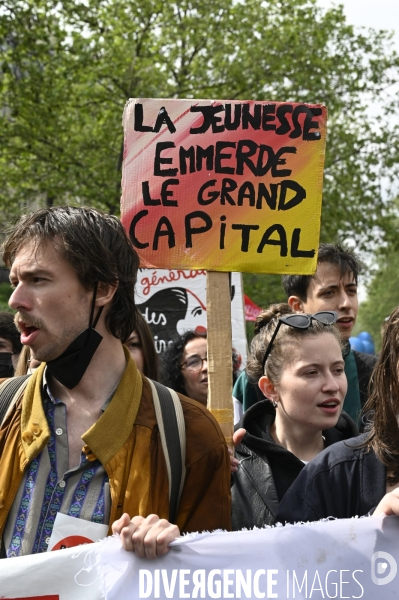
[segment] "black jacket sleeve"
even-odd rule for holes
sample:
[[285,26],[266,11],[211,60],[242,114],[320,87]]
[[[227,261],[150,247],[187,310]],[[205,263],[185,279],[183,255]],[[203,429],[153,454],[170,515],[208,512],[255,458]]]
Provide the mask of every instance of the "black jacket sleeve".
[[305,467],[282,499],[276,517],[276,522],[287,523],[292,523],[300,521],[313,521],[329,517],[344,518],[367,515],[372,508],[376,506],[385,493],[385,470],[380,464],[373,453],[367,453],[364,449],[359,447],[363,440],[363,436],[332,445],[320,454]]
[[266,525],[274,524],[278,503],[278,498],[271,469],[266,457],[261,457],[247,449],[242,442],[237,448],[236,456],[240,458],[240,466],[238,472],[234,474],[234,484],[232,488],[232,530],[236,531],[245,528],[251,529],[255,526],[260,528]]

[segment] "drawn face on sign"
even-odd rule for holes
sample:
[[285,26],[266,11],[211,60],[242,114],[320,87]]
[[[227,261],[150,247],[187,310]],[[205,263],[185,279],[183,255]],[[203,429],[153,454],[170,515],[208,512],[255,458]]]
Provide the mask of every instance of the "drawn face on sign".
[[188,304],[185,317],[177,323],[177,333],[182,334],[188,330],[193,330],[197,333],[206,333],[206,307],[197,295],[190,290],[186,290],[187,294]]
[[187,291],[183,288],[168,288],[155,293],[145,302],[137,305],[138,310],[142,313],[152,332],[157,353],[161,353],[166,350],[169,342],[176,334],[178,323],[185,320],[188,308],[188,296]]
[[[142,313],[152,332],[156,349],[158,353],[164,352],[167,348],[170,341],[175,337],[177,333],[181,335],[186,331],[193,330],[197,333],[206,333],[207,329],[206,311],[206,307],[199,294],[205,290],[199,290],[197,294],[193,290],[180,287],[168,288],[156,292],[143,303],[137,304],[138,310]],[[231,300],[235,295],[235,285],[231,286]]]

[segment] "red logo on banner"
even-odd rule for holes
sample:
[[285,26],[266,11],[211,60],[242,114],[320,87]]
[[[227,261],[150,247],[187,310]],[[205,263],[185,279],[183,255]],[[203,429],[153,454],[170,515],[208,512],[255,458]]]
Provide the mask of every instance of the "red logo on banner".
[[55,544],[51,551],[62,549],[74,547],[80,545],[89,543],[93,543],[93,540],[85,537],[76,535],[71,535],[73,536],[68,536],[64,538]]
[[59,595],[39,595],[41,596],[27,597],[11,598],[7,598],[1,597],[5,600],[59,600]]

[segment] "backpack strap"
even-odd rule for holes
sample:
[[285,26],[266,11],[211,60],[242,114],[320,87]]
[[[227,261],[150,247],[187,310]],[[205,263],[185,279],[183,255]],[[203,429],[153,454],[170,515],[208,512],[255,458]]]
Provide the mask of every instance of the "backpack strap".
[[[22,376],[9,378],[4,380],[0,385],[0,428],[9,411],[23,393],[27,385],[30,375],[30,374]],[[4,548],[2,536],[0,536],[0,559],[6,558],[5,548]]]
[[30,374],[6,379],[0,386],[0,426],[1,426],[9,410],[15,403],[24,391],[27,385],[30,375]]
[[176,392],[171,389],[166,387],[159,383],[148,379],[152,390],[153,400],[161,441],[163,451],[165,458],[169,482],[169,520],[172,524],[175,522],[186,473],[185,465],[186,443],[186,436],[184,416],[180,400]]

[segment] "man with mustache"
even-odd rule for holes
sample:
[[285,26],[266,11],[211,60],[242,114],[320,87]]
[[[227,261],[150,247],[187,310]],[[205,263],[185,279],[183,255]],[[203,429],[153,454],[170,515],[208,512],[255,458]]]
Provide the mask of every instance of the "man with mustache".
[[[376,361],[376,357],[354,351],[350,347],[349,339],[356,321],[358,306],[357,288],[360,265],[354,254],[339,245],[327,244],[321,244],[319,248],[317,269],[314,275],[289,275],[283,277],[283,284],[291,309],[296,312],[313,313],[320,311],[337,311],[338,319],[336,325],[340,332],[343,340],[347,342],[344,352],[345,366],[345,371],[348,381],[348,390],[343,408],[355,421],[359,421],[359,415],[368,397],[368,385],[372,369]],[[244,372],[236,382],[233,392],[235,403],[236,423],[242,413],[262,397],[256,381],[252,386]]]
[[22,217],[4,244],[4,263],[11,268],[10,279],[14,289],[9,304],[17,311],[16,324],[21,333],[21,342],[29,347],[33,358],[43,363],[31,377],[23,394],[10,409],[0,429],[0,534],[2,538],[2,556],[10,557],[46,551],[57,513],[109,525],[109,532],[120,533],[123,546],[143,557],[153,558],[168,551],[168,544],[182,532],[230,527],[230,463],[224,439],[217,424],[206,408],[183,396],[179,396],[186,433],[185,479],[174,523],[169,522],[169,477],[154,405],[152,383],[140,374],[123,343],[135,328],[134,288],[139,260],[121,224],[116,218],[91,208],[50,207]]

